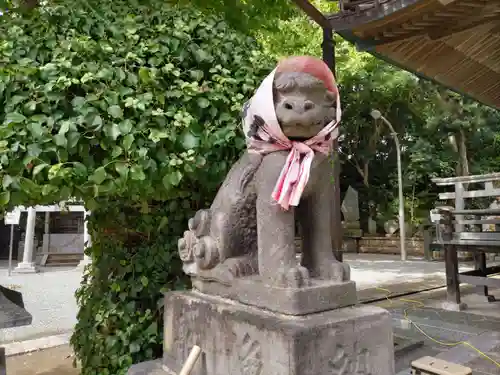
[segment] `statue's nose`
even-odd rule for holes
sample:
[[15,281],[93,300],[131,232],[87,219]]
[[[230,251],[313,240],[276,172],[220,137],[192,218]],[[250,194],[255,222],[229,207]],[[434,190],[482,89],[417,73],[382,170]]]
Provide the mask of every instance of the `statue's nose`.
[[297,113],[303,113],[312,110],[315,106],[315,105],[312,101],[306,100],[291,100],[287,99],[283,104],[284,108],[288,110],[291,110]]

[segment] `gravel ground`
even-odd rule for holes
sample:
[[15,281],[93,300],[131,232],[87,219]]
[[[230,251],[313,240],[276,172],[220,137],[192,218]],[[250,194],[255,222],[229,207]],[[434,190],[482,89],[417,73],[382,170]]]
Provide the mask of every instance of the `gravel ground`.
[[72,366],[73,356],[71,349],[68,345],[61,346],[17,356],[7,357],[7,375],[78,375],[80,371]]
[[31,326],[18,327],[0,330],[0,343],[27,340],[71,331],[76,321],[77,306],[74,294],[80,283],[82,271],[75,268],[47,268],[36,274],[13,274],[9,278],[6,267],[0,266],[0,284],[19,291],[23,294],[25,308],[33,315],[33,321]]
[[[31,339],[62,333],[71,332],[76,321],[77,308],[74,294],[81,281],[82,271],[76,268],[64,268],[56,267],[43,269],[39,274],[13,274],[9,278],[5,262],[0,264],[0,284],[18,290],[23,293],[26,308],[33,316],[33,322],[31,326],[12,328],[0,331],[0,343],[6,343]],[[410,281],[424,281],[426,277],[444,276],[444,262],[427,262],[415,257],[407,262],[401,262],[398,256],[371,254],[345,254],[345,261],[350,264],[352,272],[352,279],[356,281],[358,289],[364,289],[384,284],[409,282]],[[470,268],[466,264],[463,269]]]
[[[444,262],[438,261],[429,262],[417,257],[408,257],[408,261],[402,262],[399,256],[395,255],[367,254],[345,254],[344,259],[351,267],[351,278],[355,281],[358,289],[365,289],[384,284],[397,284],[407,282],[412,282],[423,281],[427,278],[433,278],[437,276],[445,277],[445,273]],[[464,271],[472,269],[472,262],[468,262],[460,264],[460,270]]]

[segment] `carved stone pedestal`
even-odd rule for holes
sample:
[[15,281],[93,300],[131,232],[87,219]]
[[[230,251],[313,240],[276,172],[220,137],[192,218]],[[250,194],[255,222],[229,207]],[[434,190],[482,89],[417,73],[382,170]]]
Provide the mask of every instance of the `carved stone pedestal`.
[[261,282],[258,277],[245,277],[234,281],[232,286],[226,286],[219,283],[193,279],[193,287],[202,293],[231,299],[248,305],[278,313],[290,315],[303,315],[355,305],[357,301],[356,287],[354,281],[337,282],[312,279],[309,286],[297,288],[283,288],[270,286]]
[[199,345],[203,352],[195,366],[192,375],[377,375],[394,375],[394,353],[390,313],[380,308],[368,306],[347,307],[303,316],[294,316],[274,313],[218,297],[205,295],[197,292],[170,292],[165,295],[165,331],[163,373],[158,361],[131,367],[130,375],[179,373],[193,345]]

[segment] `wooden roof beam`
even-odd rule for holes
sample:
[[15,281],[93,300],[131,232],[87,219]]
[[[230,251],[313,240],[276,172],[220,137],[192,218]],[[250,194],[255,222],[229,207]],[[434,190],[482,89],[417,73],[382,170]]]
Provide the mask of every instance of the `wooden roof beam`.
[[[379,46],[415,37],[424,35],[428,37],[432,40],[440,39],[454,34],[458,32],[469,30],[491,20],[495,20],[498,14],[494,13],[489,16],[484,16],[483,9],[475,7],[468,11],[462,7],[461,3],[459,8],[450,9],[445,11],[439,10],[429,14],[424,14],[419,18],[405,24],[401,25],[401,28],[383,31],[382,33],[375,37],[375,45]],[[465,18],[465,16],[474,17],[470,22],[453,22],[452,18],[459,19]],[[446,23],[453,23],[447,26]],[[483,6],[484,8],[484,1],[482,1]]]
[[431,40],[435,40],[443,38],[454,34],[460,32],[472,29],[479,26],[483,25],[488,22],[500,20],[500,14],[482,19],[478,19],[472,22],[466,24],[460,25],[456,25],[450,28],[437,28],[428,32],[428,35]]
[[312,19],[319,25],[324,29],[331,29],[330,23],[323,13],[320,11],[312,4],[307,0],[291,0],[300,8]]

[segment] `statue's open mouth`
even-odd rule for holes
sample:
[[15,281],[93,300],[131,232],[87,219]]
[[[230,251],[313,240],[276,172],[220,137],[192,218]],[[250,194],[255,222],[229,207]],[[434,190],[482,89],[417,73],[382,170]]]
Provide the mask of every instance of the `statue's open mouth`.
[[287,137],[292,141],[299,142],[303,142],[308,140],[310,138],[302,137]]

